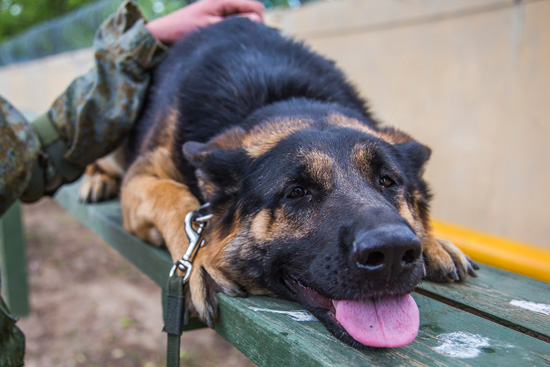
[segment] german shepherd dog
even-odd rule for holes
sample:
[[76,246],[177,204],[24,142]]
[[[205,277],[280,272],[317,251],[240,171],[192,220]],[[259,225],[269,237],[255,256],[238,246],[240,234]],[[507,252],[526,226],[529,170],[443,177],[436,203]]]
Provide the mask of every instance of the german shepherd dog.
[[[211,327],[216,316],[218,291],[231,296],[272,295],[298,302],[321,321],[339,339],[353,346],[398,347],[412,342],[419,328],[418,308],[410,295],[422,277],[441,282],[459,281],[475,273],[475,264],[450,242],[434,238],[430,233],[428,205],[431,196],[422,175],[431,150],[397,129],[379,126],[358,94],[332,62],[313,52],[302,44],[283,37],[277,31],[245,19],[234,18],[200,30],[174,46],[156,70],[144,110],[126,145],[128,165],[121,185],[121,202],[125,229],[146,241],[167,247],[175,261],[181,258],[188,245],[183,223],[185,215],[207,201],[212,218],[205,229],[205,246],[197,252],[190,277],[186,305]],[[90,166],[87,173],[102,174],[101,163]],[[96,200],[89,195],[93,185],[85,184],[82,198]]]

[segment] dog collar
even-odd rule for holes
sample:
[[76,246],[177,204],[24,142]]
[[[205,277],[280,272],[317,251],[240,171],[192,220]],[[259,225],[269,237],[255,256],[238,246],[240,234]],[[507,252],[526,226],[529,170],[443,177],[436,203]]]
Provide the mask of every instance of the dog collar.
[[[185,218],[185,231],[189,241],[189,245],[185,254],[181,257],[183,258],[176,261],[170,271],[169,275],[172,279],[177,269],[178,269],[185,273],[183,277],[183,284],[188,281],[192,268],[192,260],[194,257],[198,248],[204,246],[203,231],[208,222],[213,216],[212,214],[205,214],[203,211],[211,205],[209,203],[205,203],[196,210],[188,213]],[[199,227],[195,230],[194,225]]]

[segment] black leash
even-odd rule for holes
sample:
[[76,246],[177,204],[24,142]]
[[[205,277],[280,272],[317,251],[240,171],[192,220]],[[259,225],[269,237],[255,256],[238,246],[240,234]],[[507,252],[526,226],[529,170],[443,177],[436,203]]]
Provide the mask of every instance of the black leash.
[[[185,230],[189,240],[189,245],[186,252],[181,259],[176,261],[170,272],[169,276],[167,292],[166,307],[164,318],[164,326],[163,331],[168,334],[167,343],[167,367],[180,367],[180,347],[181,335],[187,320],[185,320],[185,298],[188,288],[188,282],[192,267],[191,262],[195,255],[198,248],[203,246],[204,242],[202,232],[208,221],[212,218],[211,214],[206,214],[200,213],[210,205],[207,203],[195,211],[188,213],[185,219]],[[177,275],[177,270],[184,272],[183,276]],[[196,231],[193,227],[194,223],[198,227]]]
[[164,318],[164,326],[163,331],[168,334],[167,341],[167,359],[166,363],[167,367],[180,367],[180,345],[181,335],[183,331],[184,321],[185,294],[187,290],[187,283],[183,283],[183,276],[171,276],[168,281],[168,287],[166,303],[166,308]]

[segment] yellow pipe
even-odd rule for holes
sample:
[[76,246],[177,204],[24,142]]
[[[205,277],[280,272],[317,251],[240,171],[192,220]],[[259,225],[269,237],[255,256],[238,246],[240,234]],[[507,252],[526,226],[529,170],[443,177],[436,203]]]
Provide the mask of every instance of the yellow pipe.
[[431,223],[433,230],[433,234],[437,237],[446,239],[452,242],[460,248],[475,261],[519,274],[527,276],[544,281],[550,282],[550,250],[525,243],[515,241],[479,232],[473,230],[437,220],[432,220]]

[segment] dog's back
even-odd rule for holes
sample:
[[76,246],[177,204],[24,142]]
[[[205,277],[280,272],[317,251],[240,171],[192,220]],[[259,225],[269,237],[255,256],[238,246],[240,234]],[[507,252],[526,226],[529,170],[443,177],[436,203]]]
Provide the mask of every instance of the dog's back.
[[282,37],[278,31],[242,18],[233,18],[194,33],[183,41],[173,46],[167,58],[157,67],[145,108],[130,140],[129,151],[130,163],[138,153],[143,154],[152,145],[158,145],[155,136],[162,135],[166,128],[165,121],[177,111],[172,157],[184,174],[186,163],[181,152],[181,146],[186,141],[205,142],[234,125],[244,126],[246,118],[259,109],[273,103],[302,97],[312,101],[337,104],[341,107],[349,109],[361,119],[370,124],[374,124],[368,113],[364,102],[333,63],[312,52],[305,45]]

